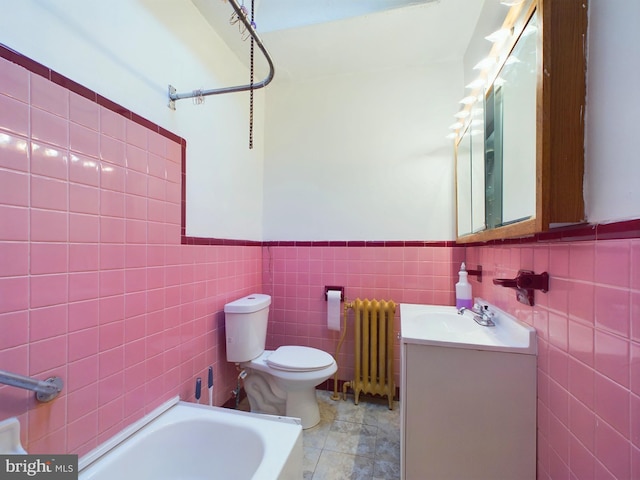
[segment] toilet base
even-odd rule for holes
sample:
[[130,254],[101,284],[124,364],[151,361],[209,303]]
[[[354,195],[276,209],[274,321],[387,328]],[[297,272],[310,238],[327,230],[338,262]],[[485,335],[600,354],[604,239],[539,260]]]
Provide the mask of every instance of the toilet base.
[[303,429],[307,429],[319,424],[320,416],[315,387],[302,388],[286,391],[279,387],[270,376],[254,370],[247,369],[249,373],[244,381],[245,390],[249,401],[251,412],[300,418]]
[[302,429],[307,429],[317,425],[320,421],[320,413],[315,388],[309,388],[305,389],[297,390],[287,392],[286,407],[286,415],[292,417],[296,417],[301,419]]
[[245,390],[250,406],[250,412],[257,413],[284,416],[286,411],[286,393],[271,382],[270,383],[269,378],[257,372],[251,371],[244,381]]

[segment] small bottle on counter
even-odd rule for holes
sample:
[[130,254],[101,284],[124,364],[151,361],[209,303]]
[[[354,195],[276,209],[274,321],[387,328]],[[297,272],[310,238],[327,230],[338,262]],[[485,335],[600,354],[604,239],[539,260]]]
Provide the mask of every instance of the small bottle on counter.
[[463,307],[469,309],[473,307],[472,287],[468,280],[468,273],[466,269],[465,263],[463,262],[460,269],[459,274],[459,281],[455,284],[456,298],[456,308],[459,309]]

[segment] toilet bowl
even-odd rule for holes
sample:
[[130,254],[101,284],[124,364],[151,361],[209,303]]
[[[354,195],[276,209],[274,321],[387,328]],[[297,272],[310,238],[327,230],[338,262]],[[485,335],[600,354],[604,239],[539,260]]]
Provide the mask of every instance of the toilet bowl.
[[227,360],[239,364],[247,373],[244,384],[252,412],[288,416],[300,418],[304,429],[314,426],[321,420],[315,391],[315,387],[330,378],[337,371],[337,364],[331,355],[316,348],[301,346],[282,346],[274,350],[265,350],[268,310],[271,300],[270,296],[261,294],[253,294],[225,305],[225,322],[227,346]]
[[[309,428],[316,425],[320,420],[319,410],[316,396],[315,387],[325,381],[333,375],[337,369],[337,365],[332,356],[325,352],[311,347],[295,346],[283,346],[274,351],[266,351],[255,360],[239,364],[247,371],[248,375],[245,379],[245,388],[253,412],[256,404],[256,411],[301,418],[303,428]],[[310,366],[310,359],[316,359],[318,363],[305,369],[300,365],[291,365],[295,358]],[[286,363],[279,360],[284,358],[292,359]],[[272,362],[271,357],[278,359],[279,363]],[[274,394],[270,398],[266,395],[270,393]]]

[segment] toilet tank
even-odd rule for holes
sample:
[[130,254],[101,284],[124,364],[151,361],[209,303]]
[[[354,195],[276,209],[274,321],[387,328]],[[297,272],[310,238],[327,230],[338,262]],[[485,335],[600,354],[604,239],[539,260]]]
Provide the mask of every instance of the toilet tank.
[[249,361],[261,355],[265,348],[269,306],[271,302],[271,296],[264,294],[252,294],[226,304],[224,308],[225,318],[226,342],[227,361],[236,363]]

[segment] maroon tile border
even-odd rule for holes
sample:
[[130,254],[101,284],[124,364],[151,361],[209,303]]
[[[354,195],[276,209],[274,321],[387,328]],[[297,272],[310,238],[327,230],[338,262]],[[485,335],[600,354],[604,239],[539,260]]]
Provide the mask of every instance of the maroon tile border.
[[191,237],[186,235],[186,140],[141,116],[64,76],[0,43],[0,57],[17,64],[36,74],[41,76],[132,121],[181,145],[182,178],[181,225],[181,243],[189,245],[275,246],[349,247],[461,247],[472,246],[537,243],[542,242],[604,240],[640,238],[640,219],[602,224],[583,224],[553,229],[530,237],[514,239],[496,240],[485,242],[459,244],[454,241],[260,241]]
[[182,148],[181,157],[181,244],[187,244],[188,237],[186,235],[186,145],[185,148]]
[[621,239],[640,238],[640,219],[636,219],[629,221],[598,225],[596,231],[597,240]]
[[603,224],[581,224],[556,228],[529,237],[460,244],[463,246],[473,246],[496,245],[521,244],[560,242],[595,241],[640,238],[640,219],[633,219],[635,220],[622,221]]
[[493,240],[485,242],[465,243],[458,243],[454,241],[269,241],[263,242],[263,246],[289,246],[372,247],[378,246],[391,247],[455,247],[502,245],[519,245],[552,242],[568,242],[623,239],[640,238],[640,218],[635,220],[623,221],[604,224],[581,224],[555,228],[551,230],[528,237],[498,240]]
[[39,63],[21,54],[2,44],[0,44],[0,57],[17,64],[25,68],[31,72],[51,80],[51,70]]
[[263,246],[286,247],[292,246],[299,247],[309,246],[314,247],[450,247],[459,246],[453,241],[342,241],[336,240],[334,241],[266,241],[262,242]]
[[100,95],[86,87],[31,59],[0,43],[0,57],[17,64],[28,70],[32,73],[42,76],[50,81],[99,105],[121,115],[134,122],[139,124],[152,131],[179,144],[186,149],[186,143],[183,138],[114,102]]
[[185,176],[186,166],[186,140],[174,133],[160,126],[107,98],[100,95],[86,87],[31,59],[0,43],[0,57],[19,65],[31,72],[41,76],[58,85],[132,121],[168,139],[177,143],[181,146],[182,178],[182,195],[181,206],[182,216],[181,243],[191,243],[185,241],[185,233],[186,201],[185,192],[186,180]]
[[205,245],[212,246],[216,245],[235,246],[262,246],[264,242],[258,241],[235,239],[224,239],[212,238],[198,237],[184,236],[183,234],[181,243],[187,245]]

